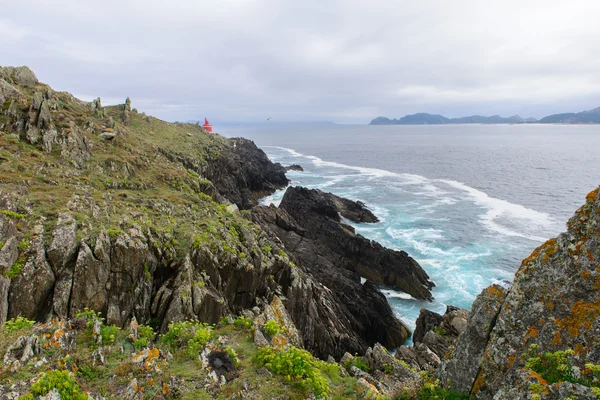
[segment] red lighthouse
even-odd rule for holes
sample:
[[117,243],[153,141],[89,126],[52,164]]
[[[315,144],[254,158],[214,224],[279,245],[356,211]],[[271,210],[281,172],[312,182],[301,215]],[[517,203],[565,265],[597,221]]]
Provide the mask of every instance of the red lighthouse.
[[205,118],[205,122],[202,126],[207,132],[212,133],[212,126],[207,119],[208,118]]

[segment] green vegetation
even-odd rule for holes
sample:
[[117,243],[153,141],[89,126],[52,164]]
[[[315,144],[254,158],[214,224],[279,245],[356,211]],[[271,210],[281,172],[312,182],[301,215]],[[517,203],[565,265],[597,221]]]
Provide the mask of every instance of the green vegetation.
[[0,208],[0,214],[2,214],[7,217],[15,219],[23,219],[27,217],[25,214],[18,213],[8,210],[1,210]]
[[168,330],[161,338],[161,342],[172,349],[187,348],[188,355],[195,357],[201,351],[212,336],[213,327],[207,324],[201,323],[196,320],[192,321],[183,321],[170,323]]
[[401,394],[394,397],[394,400],[467,400],[472,399],[468,393],[460,392],[449,389],[441,388],[438,380],[426,382],[419,392],[415,395]]
[[352,366],[356,367],[365,372],[370,373],[370,368],[369,366],[363,358],[359,356],[356,356],[347,361],[344,365],[344,368],[349,371],[350,370]]
[[292,346],[286,350],[280,350],[270,347],[266,347],[259,350],[255,358],[258,365],[266,367],[269,371],[283,376],[290,380],[292,379],[297,380],[307,389],[313,390],[317,397],[325,397],[330,393],[330,389],[328,381],[319,368],[325,362],[315,359],[307,350],[302,350]]
[[274,320],[269,320],[265,323],[264,327],[265,333],[269,336],[273,336],[276,334],[281,332],[282,330],[278,323]]
[[26,328],[31,328],[36,322],[20,316],[19,317],[11,319],[5,322],[4,326],[4,330],[6,333],[10,333]]
[[88,398],[87,394],[81,392],[80,388],[72,373],[68,371],[53,370],[43,373],[38,381],[32,384],[31,389],[31,394],[27,395],[21,397],[21,400],[32,400],[38,396],[44,396],[54,389],[58,391],[62,400],[87,400]]
[[437,334],[443,336],[445,336],[447,333],[445,329],[441,327],[437,326],[436,326],[432,328],[432,331]]
[[24,267],[25,266],[26,258],[25,256],[20,256],[17,260],[6,273],[5,276],[12,279],[16,278]]
[[[527,353],[523,355],[527,360],[526,367],[536,372],[550,384],[564,382],[568,382],[585,386],[590,387],[595,394],[600,397],[600,365],[596,365],[591,363],[585,364],[584,368],[579,371],[576,370],[572,364],[572,359],[576,353],[571,349],[567,349],[563,351],[549,352],[539,353],[539,345],[531,344]],[[543,384],[541,388],[534,384],[530,388],[533,393],[539,397],[539,393],[544,392]]]
[[252,328],[253,320],[242,316],[238,316],[234,321],[234,326],[239,329],[249,330]]

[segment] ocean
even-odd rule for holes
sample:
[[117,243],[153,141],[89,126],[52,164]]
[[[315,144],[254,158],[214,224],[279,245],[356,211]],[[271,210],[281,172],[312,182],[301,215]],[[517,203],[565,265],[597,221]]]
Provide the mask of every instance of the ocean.
[[[385,288],[381,289],[398,317],[413,330],[421,307],[443,314],[447,304],[469,309],[476,295],[487,286],[494,283],[509,285],[522,260],[546,240],[564,231],[566,222],[585,200],[585,195],[600,184],[600,125],[526,125],[353,126],[333,125],[311,126],[260,126],[223,128],[221,133],[229,137],[244,137],[252,140],[265,151],[271,160],[285,165],[300,164],[305,172],[288,172],[291,184],[319,189],[364,202],[381,220],[377,224],[352,224],[358,233],[387,247],[405,251],[418,261],[435,283],[433,302],[417,300],[406,294]],[[278,204],[285,191],[279,191],[263,200],[263,204]]]

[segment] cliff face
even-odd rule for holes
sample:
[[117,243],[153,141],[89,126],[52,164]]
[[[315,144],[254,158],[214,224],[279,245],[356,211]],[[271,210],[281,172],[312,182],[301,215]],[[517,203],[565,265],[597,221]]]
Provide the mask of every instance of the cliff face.
[[[300,344],[322,358],[332,355],[339,358],[346,352],[363,352],[378,341],[390,347],[400,345],[410,333],[395,317],[384,298],[373,285],[360,285],[357,273],[344,270],[335,273],[352,287],[353,292],[336,293],[337,279],[315,275],[309,262],[294,256],[272,232],[277,223],[273,220],[261,228],[249,220],[244,210],[256,205],[257,199],[288,184],[283,166],[271,163],[263,152],[247,139],[228,139],[206,132],[198,125],[164,122],[133,110],[129,99],[122,105],[103,107],[100,99],[87,103],[38,82],[30,69],[1,68],[0,129],[0,254],[0,322],[20,316],[43,322],[53,318],[69,320],[86,307],[102,313],[107,323],[123,327],[132,319],[164,331],[170,322],[194,318],[213,324],[226,315],[261,309],[279,294],[302,335]],[[349,216],[358,220],[377,219],[361,205],[335,196],[335,203]],[[354,304],[355,291],[364,293],[360,303]]]
[[[588,195],[585,203],[568,222],[568,230],[556,238],[547,241],[522,262],[508,293],[497,287],[489,287],[475,300],[466,332],[460,337],[454,352],[441,369],[439,377],[445,385],[468,391],[482,399],[504,399],[527,398],[533,394],[550,399],[563,399],[572,395],[576,398],[595,398],[588,384],[594,381],[590,376],[589,364],[600,364],[600,187]],[[565,377],[572,372],[573,378],[550,379],[531,358],[537,355],[543,358],[546,352],[566,351],[566,367],[561,367]]]

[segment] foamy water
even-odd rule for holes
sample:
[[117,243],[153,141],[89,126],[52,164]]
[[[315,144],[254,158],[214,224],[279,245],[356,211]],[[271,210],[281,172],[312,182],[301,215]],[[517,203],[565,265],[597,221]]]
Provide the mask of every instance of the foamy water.
[[[447,304],[469,308],[476,295],[484,288],[493,283],[508,284],[512,279],[519,260],[510,253],[513,248],[534,248],[559,229],[559,223],[549,214],[496,198],[458,181],[429,178],[413,174],[397,173],[380,169],[348,165],[329,161],[280,146],[262,146],[271,159],[284,165],[299,164],[305,168],[304,172],[291,171],[288,175],[294,185],[319,189],[364,202],[380,219],[379,224],[352,224],[358,233],[391,248],[406,251],[422,265],[436,285],[432,292],[436,300],[431,303],[414,299],[410,295],[387,288],[381,288],[398,316],[412,328],[421,308],[426,308],[443,313]],[[286,189],[262,199],[262,204],[279,204]],[[547,237],[540,236],[539,232],[548,232]]]
[[[228,136],[244,136],[255,140],[274,162],[303,165],[304,172],[291,171],[287,174],[293,184],[325,190],[351,199],[363,201],[381,220],[374,224],[352,224],[358,233],[387,247],[406,251],[417,260],[437,285],[432,292],[435,300],[431,302],[417,300],[402,292],[381,288],[398,317],[412,328],[421,308],[443,313],[447,304],[469,309],[480,290],[494,283],[509,285],[522,260],[544,241],[564,230],[565,222],[583,202],[586,194],[600,183],[596,168],[600,137],[595,126],[470,125],[466,126],[360,126],[248,128],[230,132]],[[264,203],[279,204],[284,192],[280,191],[264,199]]]

